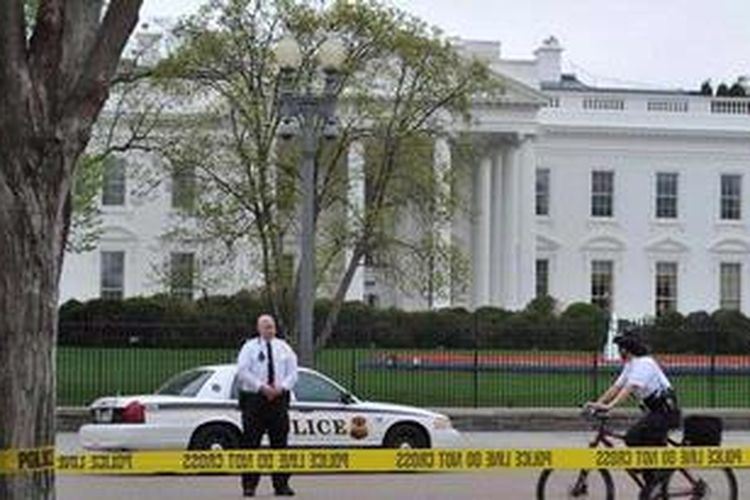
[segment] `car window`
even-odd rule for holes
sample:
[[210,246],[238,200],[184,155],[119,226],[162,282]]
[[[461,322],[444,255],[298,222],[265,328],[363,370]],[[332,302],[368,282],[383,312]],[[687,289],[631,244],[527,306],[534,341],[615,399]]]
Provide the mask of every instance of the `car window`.
[[156,392],[156,394],[163,395],[169,395],[194,397],[212,374],[212,370],[190,370],[179,374],[168,381],[160,388]]
[[343,394],[340,389],[326,380],[314,374],[304,372],[300,372],[297,382],[293,388],[297,401],[304,402],[331,402],[340,403],[343,399]]

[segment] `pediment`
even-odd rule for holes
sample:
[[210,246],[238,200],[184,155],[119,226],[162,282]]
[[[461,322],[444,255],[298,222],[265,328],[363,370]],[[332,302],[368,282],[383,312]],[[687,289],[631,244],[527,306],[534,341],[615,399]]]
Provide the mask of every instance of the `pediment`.
[[646,251],[654,253],[684,253],[689,251],[690,247],[685,242],[673,237],[666,237],[651,241],[645,247]]
[[537,234],[536,237],[536,250],[543,252],[553,252],[557,250],[562,247],[562,243],[556,239],[545,235]]
[[584,242],[580,249],[584,251],[599,251],[620,252],[625,250],[626,246],[625,242],[621,238],[610,235],[599,236],[593,237]]
[[717,253],[745,254],[750,253],[750,241],[743,238],[736,237],[734,238],[723,238],[716,241],[709,247],[709,251]]
[[511,103],[520,103],[538,106],[543,106],[549,101],[549,97],[540,91],[518,80],[498,72],[495,69],[494,72],[503,82],[505,90],[501,99],[502,103],[506,102]]
[[113,241],[126,241],[130,242],[138,240],[138,235],[134,232],[121,226],[106,226],[101,229],[100,240]]

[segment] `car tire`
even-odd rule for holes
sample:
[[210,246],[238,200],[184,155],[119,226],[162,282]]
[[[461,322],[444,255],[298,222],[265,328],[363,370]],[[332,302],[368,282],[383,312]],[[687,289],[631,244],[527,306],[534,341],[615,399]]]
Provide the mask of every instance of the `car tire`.
[[239,448],[241,437],[240,431],[230,424],[208,424],[200,427],[194,431],[189,443],[188,449],[193,450],[211,450],[234,449]]
[[397,424],[388,430],[383,441],[384,448],[430,448],[430,443],[429,437],[424,428],[416,424]]

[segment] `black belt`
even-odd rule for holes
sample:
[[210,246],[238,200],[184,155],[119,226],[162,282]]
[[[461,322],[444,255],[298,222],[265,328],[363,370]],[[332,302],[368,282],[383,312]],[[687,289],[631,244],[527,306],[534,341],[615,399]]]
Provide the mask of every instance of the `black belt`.
[[667,414],[679,411],[679,408],[676,393],[671,389],[667,389],[669,390],[656,392],[643,399],[642,404],[645,409],[652,412],[667,413]]

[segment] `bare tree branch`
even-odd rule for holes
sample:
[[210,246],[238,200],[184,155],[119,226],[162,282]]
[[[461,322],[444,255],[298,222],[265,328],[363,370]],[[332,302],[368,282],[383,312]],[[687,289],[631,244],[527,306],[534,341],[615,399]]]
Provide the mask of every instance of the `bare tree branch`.
[[64,114],[69,119],[82,118],[90,122],[94,120],[108,95],[108,87],[116,71],[120,55],[131,33],[137,24],[139,11],[143,0],[119,0],[110,2],[103,20],[97,32],[95,43],[85,62],[86,72],[79,77],[75,83]]

